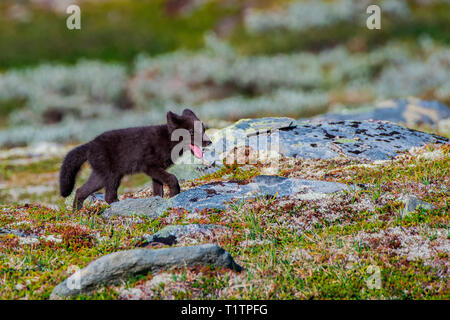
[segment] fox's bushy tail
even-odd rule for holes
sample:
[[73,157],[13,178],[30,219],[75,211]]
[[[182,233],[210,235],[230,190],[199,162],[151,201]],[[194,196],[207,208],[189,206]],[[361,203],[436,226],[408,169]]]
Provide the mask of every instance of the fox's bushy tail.
[[81,167],[83,163],[87,161],[87,154],[88,148],[86,144],[85,144],[71,150],[66,156],[61,167],[60,174],[60,192],[61,196],[66,197],[70,195],[74,187],[75,183],[76,176]]

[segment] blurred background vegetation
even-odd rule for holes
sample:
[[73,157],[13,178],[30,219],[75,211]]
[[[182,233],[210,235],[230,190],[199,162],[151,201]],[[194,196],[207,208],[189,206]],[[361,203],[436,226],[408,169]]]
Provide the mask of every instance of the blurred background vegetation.
[[[412,1],[390,0],[375,1],[382,8],[382,30],[369,30],[366,26],[366,9],[373,1],[355,0],[103,0],[1,0],[0,8],[0,146],[21,145],[37,141],[83,141],[111,128],[162,122],[167,109],[177,110],[189,105],[213,126],[218,127],[242,117],[273,115],[305,117],[344,107],[365,107],[383,99],[413,96],[450,103],[450,32],[450,0],[418,0]],[[67,30],[67,6],[75,3],[81,7],[81,30]]]
[[[407,3],[409,8],[407,15],[403,17],[384,15],[382,29],[376,32],[366,29],[362,19],[353,19],[337,21],[329,25],[319,25],[299,30],[269,30],[263,33],[252,33],[246,28],[244,20],[246,13],[253,9],[270,11],[283,9],[294,1],[286,0],[212,0],[208,1],[182,0],[89,0],[82,1],[51,0],[2,0],[0,7],[0,41],[2,49],[0,53],[0,67],[4,69],[55,61],[73,63],[82,58],[131,63],[136,55],[144,51],[153,55],[180,49],[199,49],[204,45],[203,38],[205,32],[212,31],[230,40],[242,54],[270,54],[290,52],[302,50],[317,51],[343,44],[355,50],[369,50],[380,46],[391,40],[404,40],[414,46],[420,36],[426,35],[442,44],[450,44],[450,5],[448,1],[398,1]],[[82,31],[68,31],[65,23],[67,15],[64,8],[73,3],[78,3],[82,10]],[[324,5],[337,1],[315,1]],[[363,9],[368,6],[360,5]]]
[[[239,12],[237,2],[230,6],[221,5],[219,1],[207,2],[197,8],[192,8],[190,12],[183,13],[183,7],[189,7],[191,1],[139,0],[79,1],[39,1],[7,0],[1,3],[0,38],[2,49],[0,55],[0,65],[4,68],[35,64],[51,61],[74,63],[80,58],[96,59],[131,63],[136,54],[143,52],[158,54],[182,48],[196,49],[203,45],[203,33],[213,28],[222,17]],[[82,31],[69,31],[66,27],[66,20],[69,15],[65,13],[65,8],[72,3],[78,3],[82,11]]]

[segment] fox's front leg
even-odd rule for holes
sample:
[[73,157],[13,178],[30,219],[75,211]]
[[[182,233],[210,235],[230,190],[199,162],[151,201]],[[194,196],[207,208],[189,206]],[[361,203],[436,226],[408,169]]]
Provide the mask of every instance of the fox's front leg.
[[178,181],[178,180],[174,175],[169,173],[163,169],[161,168],[150,167],[146,169],[146,174],[150,176],[152,179],[157,180],[169,186],[170,192],[170,197],[172,197],[180,193],[180,187]]
[[158,196],[163,197],[164,193],[163,184],[159,181],[155,179],[152,179],[153,193],[154,196]]

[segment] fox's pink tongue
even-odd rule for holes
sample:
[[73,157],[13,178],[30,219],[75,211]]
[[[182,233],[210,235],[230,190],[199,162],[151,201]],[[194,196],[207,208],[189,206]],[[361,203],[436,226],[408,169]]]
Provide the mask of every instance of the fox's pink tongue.
[[202,158],[203,157],[203,153],[201,149],[201,148],[196,145],[192,144],[190,144],[190,147],[191,149],[194,154],[194,156],[198,158]]

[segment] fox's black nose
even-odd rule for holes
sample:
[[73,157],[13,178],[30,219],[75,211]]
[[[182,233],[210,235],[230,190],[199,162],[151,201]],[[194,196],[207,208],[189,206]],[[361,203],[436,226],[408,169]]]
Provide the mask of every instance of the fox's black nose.
[[202,144],[204,148],[205,147],[211,145],[212,143],[208,136],[205,134],[204,133],[202,138],[203,142]]
[[203,146],[206,147],[212,144],[213,143],[209,140],[205,141],[203,141]]

